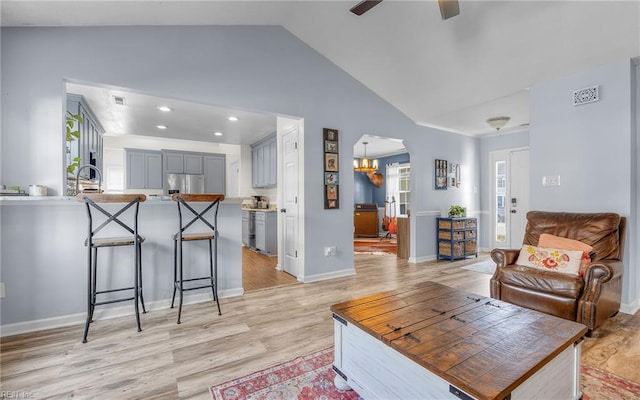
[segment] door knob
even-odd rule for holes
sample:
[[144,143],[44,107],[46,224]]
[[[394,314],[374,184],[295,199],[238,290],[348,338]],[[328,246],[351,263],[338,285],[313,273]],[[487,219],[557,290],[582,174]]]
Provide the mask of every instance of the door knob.
[[517,211],[514,209],[513,208],[510,212],[513,214],[515,214]]
[[281,214],[282,213],[286,213],[286,209],[285,208],[281,208],[283,209],[280,209]]

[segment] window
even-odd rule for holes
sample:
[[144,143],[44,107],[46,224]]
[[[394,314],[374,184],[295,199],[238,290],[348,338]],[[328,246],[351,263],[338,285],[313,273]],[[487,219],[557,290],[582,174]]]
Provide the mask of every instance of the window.
[[506,206],[505,202],[506,184],[506,161],[499,161],[495,163],[496,189],[496,203],[495,201],[496,209],[496,224],[495,238],[496,242],[506,242]]
[[387,181],[386,186],[387,189],[386,194],[387,201],[391,202],[395,201],[393,204],[394,209],[389,211],[392,216],[407,216],[410,209],[410,163],[400,164],[396,163],[387,165],[386,170],[386,177]]

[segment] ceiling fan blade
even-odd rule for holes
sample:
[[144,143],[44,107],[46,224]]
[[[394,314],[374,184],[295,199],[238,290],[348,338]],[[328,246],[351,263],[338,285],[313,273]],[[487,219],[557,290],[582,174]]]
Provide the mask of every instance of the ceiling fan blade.
[[365,0],[360,2],[349,10],[356,15],[361,15],[368,11],[375,6],[381,2],[383,0]]
[[460,13],[458,0],[438,0],[439,5],[442,19],[443,20],[456,16]]

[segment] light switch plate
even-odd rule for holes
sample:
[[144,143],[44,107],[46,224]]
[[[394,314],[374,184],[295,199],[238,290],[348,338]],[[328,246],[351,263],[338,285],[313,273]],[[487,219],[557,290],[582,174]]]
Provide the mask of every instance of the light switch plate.
[[560,175],[551,175],[547,176],[542,177],[542,185],[546,187],[547,186],[560,186]]

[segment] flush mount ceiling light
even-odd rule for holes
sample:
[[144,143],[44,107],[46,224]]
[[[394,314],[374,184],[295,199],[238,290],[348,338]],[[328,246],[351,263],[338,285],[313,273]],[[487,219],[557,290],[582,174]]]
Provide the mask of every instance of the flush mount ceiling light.
[[234,116],[230,116],[229,118],[228,116],[228,120],[233,122],[238,121],[238,117]]
[[498,131],[506,125],[510,119],[510,117],[506,116],[500,116],[498,117],[493,117],[486,120],[487,124],[491,125],[490,126]]
[[156,128],[162,130],[168,129],[167,128],[167,126],[165,125],[157,125]]
[[217,131],[213,133],[215,134],[213,135],[218,136],[223,136],[223,133],[219,131]]
[[369,142],[363,142],[364,148],[364,156],[359,161],[354,159],[354,171],[359,172],[369,173],[374,172],[378,170],[378,160],[371,160],[367,158],[366,151],[366,147]]
[[157,109],[164,112],[170,112],[172,109],[170,107],[166,106],[158,106]]

